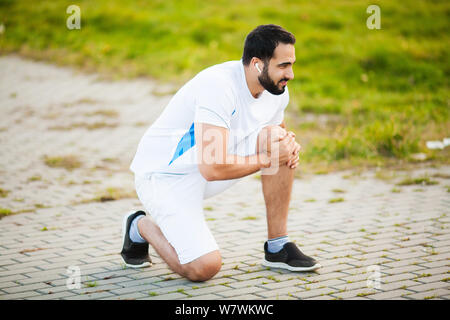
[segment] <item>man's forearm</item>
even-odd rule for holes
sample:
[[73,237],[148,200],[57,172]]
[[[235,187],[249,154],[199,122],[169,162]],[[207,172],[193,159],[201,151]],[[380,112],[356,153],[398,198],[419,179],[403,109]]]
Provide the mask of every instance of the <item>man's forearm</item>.
[[219,180],[226,180],[240,178],[255,173],[261,169],[266,168],[270,166],[270,160],[266,154],[262,153],[258,154],[242,157],[244,156],[232,155],[226,155],[224,163],[215,164],[209,165],[206,168],[203,164],[203,170],[200,170],[202,174],[206,179],[210,181]]

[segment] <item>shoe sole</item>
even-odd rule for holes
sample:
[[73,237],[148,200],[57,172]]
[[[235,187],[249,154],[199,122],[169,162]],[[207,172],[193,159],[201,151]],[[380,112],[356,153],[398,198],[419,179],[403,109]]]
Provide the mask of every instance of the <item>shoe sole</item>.
[[264,259],[262,263],[262,265],[267,267],[285,269],[291,271],[295,271],[299,272],[304,271],[312,271],[318,269],[322,267],[321,265],[317,263],[314,265],[310,267],[297,267],[289,266],[288,264],[280,262],[271,262]]
[[[126,228],[128,217],[136,212],[137,211],[130,211],[123,216],[122,227],[122,235],[123,245],[125,242]],[[148,262],[145,262],[139,265],[135,265],[129,264],[125,261],[123,257],[121,255],[122,260],[127,267],[134,268],[144,268],[142,267],[152,266],[152,263]]]

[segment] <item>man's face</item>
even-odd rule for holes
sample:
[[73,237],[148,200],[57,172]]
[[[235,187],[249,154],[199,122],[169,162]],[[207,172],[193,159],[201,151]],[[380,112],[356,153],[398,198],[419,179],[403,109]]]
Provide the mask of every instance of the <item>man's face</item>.
[[293,45],[280,43],[275,49],[273,56],[268,62],[264,63],[264,67],[261,73],[258,77],[259,82],[264,88],[266,90],[272,94],[277,95],[284,93],[288,81],[294,78],[294,75],[292,67],[295,62],[295,49]]

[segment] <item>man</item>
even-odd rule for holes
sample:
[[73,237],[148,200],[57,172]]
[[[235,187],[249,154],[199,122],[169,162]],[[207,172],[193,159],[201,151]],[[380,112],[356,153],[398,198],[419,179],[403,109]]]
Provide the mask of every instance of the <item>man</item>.
[[278,25],[261,25],[251,32],[245,40],[243,56],[240,61],[230,61],[205,69],[188,82],[176,93],[160,116],[147,131],[141,140],[130,168],[135,174],[136,192],[151,218],[142,211],[126,213],[123,220],[123,248],[121,255],[127,266],[136,267],[151,265],[148,249],[149,242],[173,271],[193,281],[205,281],[213,277],[220,269],[222,264],[218,246],[204,219],[202,200],[221,192],[235,183],[241,178],[261,170],[263,195],[265,200],[268,229],[268,240],[264,245],[265,258],[262,265],[297,271],[309,271],[321,267],[314,259],[305,255],[287,237],[287,217],[295,169],[298,165],[300,146],[295,140],[295,134],[286,131],[283,117],[289,98],[286,83],[294,77],[292,66],[295,62],[295,37]]

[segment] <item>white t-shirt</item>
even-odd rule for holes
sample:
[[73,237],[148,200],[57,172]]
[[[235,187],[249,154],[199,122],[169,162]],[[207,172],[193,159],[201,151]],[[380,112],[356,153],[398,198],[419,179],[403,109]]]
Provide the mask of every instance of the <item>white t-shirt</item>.
[[234,147],[241,141],[269,124],[278,125],[283,121],[284,111],[289,101],[289,94],[287,88],[282,95],[273,95],[266,90],[256,99],[250,93],[245,78],[244,68],[241,59],[212,66],[202,71],[178,90],[157,120],[150,126],[141,139],[130,168],[135,174],[146,174],[156,172],[163,173],[184,174],[198,170],[197,159],[197,151],[194,133],[194,122],[211,124],[229,129],[228,152],[232,154],[247,155],[255,154],[255,150],[242,150],[238,150]]

